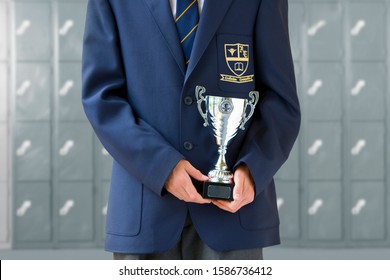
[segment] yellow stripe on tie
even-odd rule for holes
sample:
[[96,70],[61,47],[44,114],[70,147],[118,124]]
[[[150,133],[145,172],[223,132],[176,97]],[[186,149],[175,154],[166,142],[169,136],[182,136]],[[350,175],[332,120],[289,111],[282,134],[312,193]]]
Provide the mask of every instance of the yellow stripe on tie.
[[182,39],[181,44],[189,37],[198,26],[198,25],[199,24],[195,25],[189,33]]
[[197,1],[195,0],[180,14],[176,19],[175,22],[177,22],[188,10],[189,9],[193,6],[192,5]]
[[186,63],[186,65],[188,65],[190,61],[189,59]]

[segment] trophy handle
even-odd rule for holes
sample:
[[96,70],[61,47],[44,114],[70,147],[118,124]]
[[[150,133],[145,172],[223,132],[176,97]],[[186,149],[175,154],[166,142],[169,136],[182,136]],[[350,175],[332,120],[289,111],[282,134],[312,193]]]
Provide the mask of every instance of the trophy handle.
[[249,114],[244,116],[244,119],[242,123],[239,128],[243,130],[245,130],[245,125],[252,116],[254,112],[255,107],[259,100],[259,92],[257,91],[251,91],[249,94],[251,100],[249,100],[246,106],[244,113],[245,114],[247,107],[250,106],[250,110]]
[[206,88],[202,86],[196,86],[195,93],[197,101],[197,104],[198,110],[200,114],[204,120],[204,122],[203,126],[205,127],[209,126],[208,120],[207,117],[207,113],[203,111],[202,107],[202,103],[205,102],[206,102],[206,98],[202,95],[206,92]]

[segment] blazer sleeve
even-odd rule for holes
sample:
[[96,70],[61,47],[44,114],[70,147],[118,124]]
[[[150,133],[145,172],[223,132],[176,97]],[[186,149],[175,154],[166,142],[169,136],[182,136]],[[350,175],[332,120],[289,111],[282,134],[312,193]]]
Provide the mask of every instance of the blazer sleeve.
[[275,174],[287,159],[297,137],[301,121],[299,104],[296,89],[294,69],[289,40],[288,23],[288,7],[287,0],[262,0],[259,10],[255,27],[254,42],[255,70],[256,86],[260,91],[261,102],[257,107],[245,139],[244,144],[241,148],[236,166],[243,163],[247,165],[255,182],[257,196],[271,183]]
[[165,182],[172,170],[180,160],[185,157],[175,149],[154,129],[144,121],[136,117],[127,99],[127,90],[115,18],[108,0],[90,0],[88,5],[83,46],[82,71],[82,101],[85,113],[100,141],[115,160],[132,176],[161,196]]

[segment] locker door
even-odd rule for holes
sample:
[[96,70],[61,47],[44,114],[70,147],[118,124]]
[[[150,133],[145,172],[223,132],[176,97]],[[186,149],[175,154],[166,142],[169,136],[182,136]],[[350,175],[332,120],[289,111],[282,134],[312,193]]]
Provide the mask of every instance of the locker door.
[[7,51],[7,46],[9,41],[8,36],[8,16],[7,7],[8,3],[6,2],[0,2],[0,61],[2,61],[6,60],[8,56]]
[[14,191],[15,200],[14,211],[14,234],[16,243],[23,242],[46,242],[51,241],[52,236],[51,233],[51,197],[50,184],[41,182],[37,183],[18,183]]
[[9,221],[8,214],[9,213],[8,206],[9,208],[8,199],[8,193],[7,184],[5,183],[0,182],[0,234],[0,243],[5,243],[9,241],[9,227],[8,229],[9,224],[8,219]]
[[45,120],[50,120],[51,110],[51,85],[52,77],[49,63],[18,63],[16,70],[16,94],[15,98],[16,108],[16,118],[18,121]]
[[51,149],[50,140],[50,123],[33,123],[23,124],[19,123],[15,125],[14,131],[15,135],[14,146],[15,176],[17,181],[49,181],[51,176],[50,173],[51,162],[50,158],[51,154],[50,149]]
[[58,200],[59,202],[57,212],[59,219],[58,237],[60,241],[92,241],[94,236],[93,229],[93,187],[92,183],[83,183],[74,182],[70,183],[60,183],[58,192],[59,196]]
[[0,63],[0,122],[2,122],[6,121],[8,113],[8,85],[7,64],[5,63]]
[[306,161],[305,159],[306,164],[305,171],[306,169],[308,179],[313,180],[339,180],[342,174],[341,169],[341,125],[337,122],[310,122],[308,126],[305,145],[306,147],[305,153]]
[[289,29],[292,52],[294,60],[298,60],[301,59],[302,41],[302,36],[304,24],[304,8],[303,3],[290,3],[289,6]]
[[349,24],[349,34],[351,42],[351,55],[353,60],[384,60],[386,56],[386,26],[388,26],[386,18],[386,7],[384,3],[370,1],[366,3],[350,3]]
[[351,66],[351,77],[349,83],[349,90],[348,95],[350,111],[350,116],[352,120],[360,120],[364,121],[371,120],[385,120],[385,108],[386,104],[385,100],[387,79],[386,81],[386,66],[381,63],[353,63]]
[[107,181],[111,179],[111,175],[112,169],[113,160],[112,158],[105,148],[101,145],[100,141],[96,138],[95,141],[97,149],[98,158],[99,162],[98,166],[99,170],[96,175],[98,175],[100,180],[104,180]]
[[355,180],[383,180],[385,177],[385,155],[386,151],[385,146],[385,129],[383,123],[357,122],[351,123],[350,150],[349,149],[350,159],[351,177]]
[[7,125],[4,123],[0,123],[0,182],[4,182],[7,181],[8,171],[8,162],[7,158],[8,154],[8,140]]
[[288,159],[285,163],[280,169],[275,176],[276,179],[285,180],[299,180],[299,156],[298,149],[299,141],[297,141],[294,146],[290,153],[290,155]]
[[81,63],[61,63],[59,67],[60,75],[58,94],[59,106],[58,110],[59,112],[59,117],[60,121],[85,121],[86,119],[81,100]]
[[93,158],[92,154],[93,148],[93,142],[92,132],[89,123],[59,123],[59,133],[57,145],[58,169],[59,179],[63,181],[76,180],[92,180],[93,176]]
[[281,238],[284,239],[298,239],[300,235],[300,222],[299,207],[300,203],[299,196],[299,186],[297,182],[288,182],[276,181],[277,198],[277,202],[279,213],[280,218]]
[[59,22],[58,23],[59,28],[57,31],[59,38],[59,46],[60,60],[64,61],[65,60],[70,61],[81,60],[82,50],[82,44],[86,11],[86,6],[87,2],[72,3],[60,2],[58,5]]
[[51,42],[51,12],[50,3],[36,3],[16,2],[15,5],[15,31],[14,29],[16,40],[16,56],[17,60],[22,61],[30,60],[37,61],[49,61],[52,55]]
[[386,237],[386,226],[385,187],[383,182],[368,182],[355,182],[352,184],[350,213],[352,218],[352,240],[384,240]]
[[307,207],[308,223],[308,238],[311,240],[341,240],[343,235],[342,226],[341,195],[341,184],[338,182],[310,182],[308,188],[308,203]]
[[344,52],[343,47],[343,8],[341,3],[334,2],[323,3],[310,3],[309,19],[308,24],[308,29],[306,34],[308,42],[309,52],[309,60],[341,60]]
[[306,100],[306,105],[304,109],[309,120],[318,120],[322,121],[327,120],[340,120],[342,115],[342,96],[344,88],[343,75],[343,69],[341,65],[337,63],[310,63],[308,73],[306,73],[308,82],[303,96]]

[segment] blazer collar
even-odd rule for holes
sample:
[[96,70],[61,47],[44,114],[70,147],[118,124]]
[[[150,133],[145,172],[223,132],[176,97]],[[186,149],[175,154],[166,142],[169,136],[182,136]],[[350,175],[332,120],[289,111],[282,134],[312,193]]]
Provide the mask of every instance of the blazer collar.
[[205,0],[191,56],[190,62],[186,72],[185,67],[185,61],[177,30],[172,14],[169,0],[144,0],[155,20],[162,34],[165,39],[172,54],[182,72],[185,77],[186,82],[195,68],[217,30],[229,8],[233,1],[234,0]]

